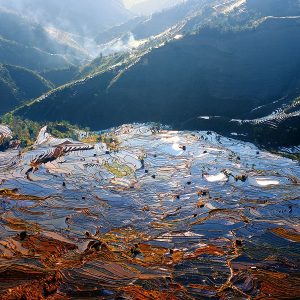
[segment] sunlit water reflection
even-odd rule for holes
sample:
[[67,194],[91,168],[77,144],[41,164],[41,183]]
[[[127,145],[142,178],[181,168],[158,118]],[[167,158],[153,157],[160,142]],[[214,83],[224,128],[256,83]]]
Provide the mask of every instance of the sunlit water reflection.
[[222,137],[210,132],[180,132],[163,130],[144,125],[127,125],[108,132],[119,145],[112,150],[109,144],[88,145],[69,140],[55,139],[42,130],[34,149],[21,153],[15,149],[0,153],[0,233],[0,295],[5,299],[17,299],[25,294],[30,300],[41,295],[46,298],[54,295],[63,299],[69,297],[101,296],[105,299],[217,299],[245,299],[249,298],[280,299],[287,297],[297,297],[300,293],[299,269],[300,263],[300,229],[299,225],[300,173],[299,163],[259,150],[251,144]]

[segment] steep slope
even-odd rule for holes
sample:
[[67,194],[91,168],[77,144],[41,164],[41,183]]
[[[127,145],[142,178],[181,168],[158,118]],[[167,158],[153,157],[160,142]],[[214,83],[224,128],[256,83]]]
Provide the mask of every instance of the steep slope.
[[32,99],[44,93],[53,87],[50,83],[40,76],[32,71],[24,68],[7,65],[0,65],[0,93],[1,97],[0,110],[0,115],[1,115],[13,109],[17,106],[21,104],[26,100]]
[[39,74],[47,80],[54,84],[54,86],[60,86],[65,84],[75,79],[75,78],[79,71],[77,67],[67,67],[69,68],[55,69],[50,70],[48,71],[42,72]]
[[299,78],[300,56],[300,27],[299,18],[268,18],[256,27],[248,30],[223,32],[216,29],[204,29],[195,35],[188,36],[180,40],[171,42],[163,47],[154,50],[144,56],[136,63],[123,69],[118,68],[55,91],[45,96],[31,104],[20,109],[15,113],[36,120],[68,120],[75,123],[90,126],[95,129],[106,128],[128,122],[137,122],[154,121],[181,127],[188,120],[201,115],[218,115],[231,118],[246,118],[251,110],[281,98],[290,99],[294,98],[299,92],[295,83]]

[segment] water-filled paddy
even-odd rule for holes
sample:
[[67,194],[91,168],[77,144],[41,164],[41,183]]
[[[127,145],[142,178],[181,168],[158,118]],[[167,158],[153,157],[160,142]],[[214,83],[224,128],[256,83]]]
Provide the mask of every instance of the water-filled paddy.
[[40,295],[57,299],[90,297],[108,299],[244,299],[250,298],[267,299],[297,298],[300,293],[300,207],[300,168],[297,162],[262,151],[250,144],[222,137],[210,132],[181,132],[162,130],[146,125],[126,125],[109,132],[111,139],[109,143],[88,144],[56,139],[42,131],[35,146],[28,151],[8,150],[0,155],[0,299],[16,299],[24,294],[29,299],[37,299]]

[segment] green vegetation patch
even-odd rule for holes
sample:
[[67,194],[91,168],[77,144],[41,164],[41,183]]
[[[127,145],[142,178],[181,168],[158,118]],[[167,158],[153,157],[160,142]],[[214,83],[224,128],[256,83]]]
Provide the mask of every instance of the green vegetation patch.
[[118,178],[129,176],[133,174],[134,172],[134,170],[128,166],[124,164],[122,164],[116,161],[115,161],[111,163],[106,162],[104,163],[104,167],[111,173],[117,177],[120,177]]
[[9,113],[0,118],[0,123],[8,126],[12,130],[13,134],[13,139],[18,139],[21,143],[21,147],[27,147],[33,145],[41,128],[46,125],[48,126],[48,132],[54,136],[58,138],[69,138],[78,139],[78,131],[81,129],[74,125],[70,125],[70,124],[64,121],[58,122],[45,122],[43,123],[39,122],[35,122],[27,119],[23,119],[20,117],[15,116]]

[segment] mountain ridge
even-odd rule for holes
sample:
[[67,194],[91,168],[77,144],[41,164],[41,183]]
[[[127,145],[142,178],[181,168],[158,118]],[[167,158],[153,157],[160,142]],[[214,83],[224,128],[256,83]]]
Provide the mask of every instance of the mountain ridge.
[[[279,19],[267,19],[256,28],[251,31],[243,31],[239,33],[226,32],[222,32],[212,29],[206,29],[201,31],[199,35],[192,35],[178,41],[174,41],[167,44],[166,46],[156,49],[141,57],[140,60],[145,60],[133,65],[130,68],[126,67],[125,70],[121,71],[123,75],[117,74],[110,76],[114,77],[118,75],[119,80],[115,80],[114,83],[107,86],[108,90],[103,93],[103,97],[113,91],[114,91],[115,86],[119,86],[119,82],[126,78],[126,73],[130,74],[134,70],[143,70],[144,77],[143,80],[152,78],[153,80],[159,80],[166,85],[166,80],[170,81],[169,77],[162,77],[158,79],[158,74],[162,74],[162,68],[174,68],[176,67],[171,65],[172,60],[176,51],[177,61],[181,56],[185,61],[185,65],[187,59],[191,59],[190,55],[193,53],[194,56],[193,61],[197,60],[199,56],[193,49],[198,43],[200,48],[207,57],[215,60],[217,57],[221,58],[222,64],[228,64],[233,54],[229,53],[235,48],[231,44],[231,42],[236,42],[235,46],[238,46],[240,50],[235,51],[235,55],[238,57],[243,54],[244,48],[247,47],[240,44],[241,40],[237,42],[237,35],[240,34],[240,39],[248,43],[247,46],[251,46],[250,43],[255,41],[257,42],[259,38],[262,43],[263,41],[263,37],[270,33],[270,41],[263,46],[262,51],[269,51],[270,42],[274,43],[275,49],[278,45],[276,57],[281,63],[283,68],[291,68],[291,71],[297,68],[297,62],[294,67],[290,67],[290,61],[292,61],[292,57],[298,59],[297,50],[282,46],[285,44],[284,39],[287,42],[293,40],[297,37],[299,39],[298,31],[299,27],[298,19],[291,19],[287,20]],[[199,73],[199,69],[192,63],[189,65],[191,69],[186,69],[182,63],[181,67],[184,68],[178,72],[174,70],[172,74],[181,74],[185,76],[181,79],[180,78],[182,85],[184,81],[188,84],[187,77],[188,74],[192,74],[191,71],[194,68],[195,75]],[[149,68],[149,62],[152,58],[158,61],[153,65],[154,69],[150,72],[155,72],[157,75],[145,78],[146,73]],[[132,83],[132,80],[136,80],[140,77],[136,75],[131,78],[131,82],[127,82],[126,89],[122,83],[122,88],[124,89],[130,94],[129,90],[130,86],[135,87],[139,87],[138,83]],[[220,100],[221,95],[223,92],[220,83],[218,83],[221,88],[219,92],[215,85],[210,95]],[[244,84],[249,84],[247,78],[251,78],[254,85],[260,82],[255,79],[257,75],[253,76],[248,76],[247,69],[243,71],[245,77]],[[273,27],[278,25],[278,21],[286,26],[281,31],[276,31],[276,33],[271,39]],[[220,78],[228,78],[226,74],[220,69],[212,69],[208,66],[207,72],[210,70],[217,73]],[[265,97],[264,95],[267,90],[264,86],[261,89],[261,94],[256,95],[257,106],[260,105],[259,99]],[[265,60],[264,55],[260,53],[257,49],[252,46],[252,51],[257,51],[258,57],[253,56],[252,59],[254,60],[260,57],[262,63]],[[252,84],[248,86],[248,91],[244,89],[241,81],[240,86],[240,90],[244,93],[252,93]],[[247,104],[248,100],[244,100],[245,107],[238,113],[241,114],[247,111],[245,108],[251,109],[255,108],[255,105],[251,107]],[[276,90],[280,93],[278,87],[271,82],[277,81],[273,74],[273,81],[269,81],[272,86],[269,90]],[[201,60],[198,62],[200,69],[206,68],[205,60]],[[234,91],[237,85],[237,84],[229,88],[231,84],[227,79],[228,85],[228,91]],[[238,69],[236,75],[236,79],[240,81],[242,77],[239,71],[244,69]],[[230,113],[232,106],[226,108],[232,117],[237,117],[236,113]],[[259,65],[253,62],[251,67],[260,69],[263,71]],[[272,91],[273,95],[268,96],[268,99],[273,99],[277,97],[275,92]],[[145,84],[145,86],[151,89],[155,86],[149,83]],[[163,57],[163,60],[168,59],[169,62],[167,66],[165,61],[160,61],[159,57]],[[214,44],[216,40],[222,41],[221,48],[217,45],[221,43]],[[177,110],[181,115],[184,110],[182,108]],[[209,110],[203,113],[210,114],[214,112]],[[268,67],[273,65],[273,61],[270,60]],[[204,85],[209,89],[209,81]],[[291,94],[291,99],[297,96],[296,94]],[[172,82],[173,78],[170,82],[170,86],[175,87]],[[213,48],[209,45],[210,41],[212,41]],[[266,74],[264,78],[269,75],[267,71],[264,71]],[[282,95],[278,94],[278,98],[284,96]],[[162,121],[160,118],[154,121]],[[175,103],[173,97],[173,108]],[[279,76],[279,69],[276,70]],[[253,41],[253,36],[257,39]],[[178,78],[173,82],[178,82]],[[229,93],[227,97],[232,97]],[[187,52],[190,48],[191,53]],[[171,72],[165,74],[171,75]],[[140,121],[139,119],[131,121]],[[167,122],[172,119],[166,119]],[[277,41],[280,36],[281,40]],[[216,61],[212,65],[216,65]],[[282,70],[280,70],[280,74],[282,74]],[[101,81],[101,77],[99,74],[99,78]],[[167,101],[168,97],[163,101]],[[296,45],[294,46],[299,47],[300,45]],[[145,94],[145,99],[148,99]],[[83,124],[86,125],[93,125],[91,124]],[[290,33],[292,36],[288,37]],[[214,51],[215,55],[212,57]],[[283,83],[288,85],[288,80],[287,83]],[[226,50],[226,46],[229,50]],[[276,66],[272,67],[276,69]],[[158,68],[161,70],[158,72]],[[130,101],[129,97],[127,101]],[[227,40],[231,39],[230,42]],[[247,58],[248,62],[249,58]],[[167,69],[165,69],[166,73]],[[282,82],[281,85],[283,87]]]

